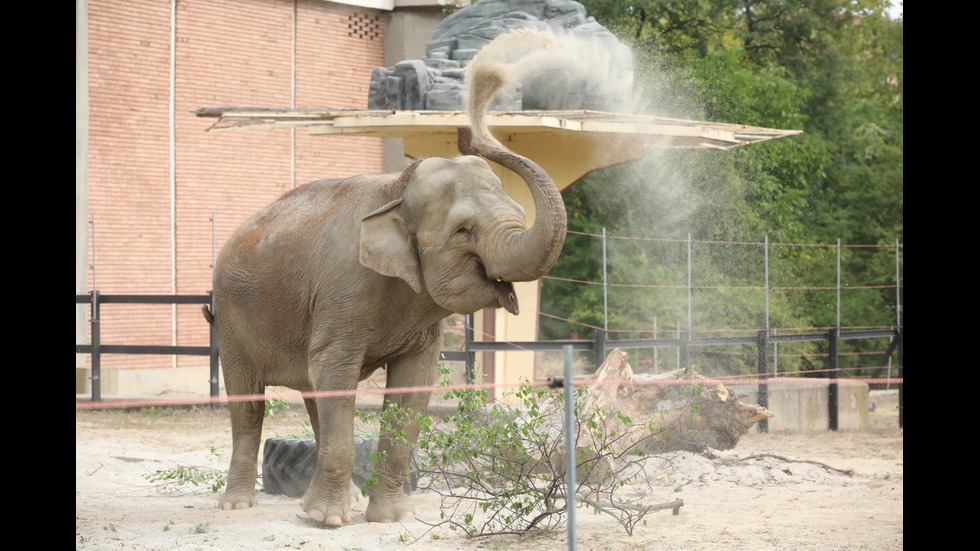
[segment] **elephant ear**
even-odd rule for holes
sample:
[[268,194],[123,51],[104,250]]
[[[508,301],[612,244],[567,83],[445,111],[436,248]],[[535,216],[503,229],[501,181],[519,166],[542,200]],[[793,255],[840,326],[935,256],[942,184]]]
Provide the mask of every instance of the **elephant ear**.
[[417,293],[421,292],[420,262],[414,246],[414,242],[403,221],[398,214],[398,208],[401,203],[400,199],[390,203],[368,215],[362,220],[360,234],[360,262],[365,266],[383,275],[401,278]]

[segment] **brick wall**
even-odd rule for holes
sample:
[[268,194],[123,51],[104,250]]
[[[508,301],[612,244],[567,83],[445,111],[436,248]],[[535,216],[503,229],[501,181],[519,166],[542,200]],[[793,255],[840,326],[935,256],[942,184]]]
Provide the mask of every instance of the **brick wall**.
[[[368,138],[309,137],[304,130],[254,130],[207,133],[213,119],[195,117],[197,108],[225,106],[321,108],[365,108],[371,69],[384,65],[384,31],[387,15],[380,11],[315,0],[181,0],[176,7],[174,118],[171,126],[171,0],[89,0],[90,130],[89,210],[93,220],[90,281],[104,294],[203,294],[211,289],[212,215],[215,253],[242,222],[292,187],[315,179],[384,171],[382,141]],[[207,328],[198,306],[170,306],[106,306],[102,309],[102,342],[116,344],[171,344],[198,346],[207,344]],[[172,357],[106,356],[102,365],[109,367],[171,367]],[[179,365],[205,365],[208,359],[180,357]]]

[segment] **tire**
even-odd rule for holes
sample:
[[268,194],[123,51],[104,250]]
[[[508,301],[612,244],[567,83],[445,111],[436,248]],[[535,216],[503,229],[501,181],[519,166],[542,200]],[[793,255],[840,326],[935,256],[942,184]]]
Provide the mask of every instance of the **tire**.
[[[271,438],[266,440],[263,449],[262,474],[262,483],[265,494],[282,495],[293,498],[302,497],[310,482],[315,471],[317,455],[315,441],[311,439],[291,439]],[[371,454],[376,451],[378,442],[376,438],[355,438],[355,450],[356,454],[355,467],[352,480],[358,488],[363,488],[372,470],[371,461]],[[417,489],[417,474],[413,469],[405,483],[404,488],[406,495]]]
[[302,497],[311,479],[316,466],[316,445],[314,440],[286,439],[266,439],[263,450],[262,483],[265,493],[273,495],[283,495],[294,498]]

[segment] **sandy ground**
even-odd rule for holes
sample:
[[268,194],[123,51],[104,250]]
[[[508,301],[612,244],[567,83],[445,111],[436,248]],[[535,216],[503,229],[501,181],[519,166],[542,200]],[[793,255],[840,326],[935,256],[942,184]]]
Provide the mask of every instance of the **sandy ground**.
[[[898,427],[897,394],[873,391],[872,427],[862,432],[799,434],[746,434],[732,451],[676,455],[670,468],[658,473],[652,504],[681,498],[685,503],[676,517],[669,510],[652,513],[630,537],[609,517],[579,508],[575,549],[584,550],[750,550],[791,548],[809,550],[890,550],[903,548],[903,431]],[[415,519],[393,524],[365,523],[362,502],[355,504],[355,522],[339,529],[326,529],[308,520],[297,499],[258,493],[258,507],[236,512],[216,509],[217,496],[207,491],[168,493],[145,475],[182,466],[226,468],[231,452],[231,433],[226,409],[172,409],[133,411],[76,411],[76,549],[189,550],[367,550],[403,548],[420,551],[514,550],[532,548],[541,551],[570,549],[566,531],[520,538],[467,539],[444,527],[433,529],[422,521],[438,523],[439,511],[436,495],[414,494],[422,513]],[[290,409],[267,421],[264,437],[302,433],[305,413]]]

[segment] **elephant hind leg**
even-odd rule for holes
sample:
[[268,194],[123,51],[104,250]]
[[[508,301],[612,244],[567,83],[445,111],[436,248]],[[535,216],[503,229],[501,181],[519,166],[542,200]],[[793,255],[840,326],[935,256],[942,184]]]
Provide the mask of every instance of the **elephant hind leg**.
[[318,450],[320,443],[320,434],[319,417],[315,398],[304,398],[304,402],[314,435]]
[[233,448],[231,462],[228,473],[226,491],[219,501],[218,506],[223,510],[244,509],[257,505],[255,494],[257,474],[257,461],[261,438],[261,434],[265,410],[264,385],[244,383],[239,380],[233,384],[226,375],[225,379],[229,400],[229,408],[232,428]]

